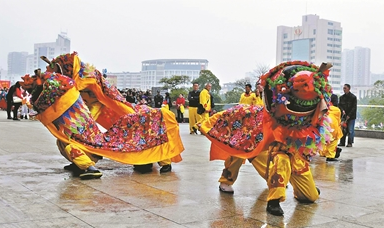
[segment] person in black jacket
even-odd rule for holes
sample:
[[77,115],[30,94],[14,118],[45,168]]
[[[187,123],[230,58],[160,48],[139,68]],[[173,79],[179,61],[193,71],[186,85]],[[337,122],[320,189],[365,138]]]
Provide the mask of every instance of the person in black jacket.
[[[17,82],[12,86],[10,88],[6,96],[7,104],[7,119],[19,120],[17,115],[18,111],[18,110],[22,104],[21,101],[16,103],[13,101],[13,97],[15,97],[15,96],[21,99],[22,99],[21,88],[20,88],[21,86],[19,82]],[[13,108],[13,119],[11,116],[12,106]]]
[[189,109],[189,120],[190,134],[197,134],[197,130],[195,131],[194,132],[193,127],[201,118],[201,116],[197,114],[197,108],[199,104],[199,97],[200,93],[199,88],[199,84],[195,82],[193,84],[193,90],[189,92],[188,96],[189,106],[188,111]]
[[167,92],[165,93],[164,104],[165,102],[167,106],[168,104],[168,107],[169,111],[172,107],[172,102],[169,92]]
[[349,84],[345,84],[343,88],[344,94],[339,98],[339,102],[338,107],[340,108],[342,115],[342,121],[344,118],[347,122],[347,133],[343,135],[338,146],[345,146],[346,136],[348,135],[347,147],[351,147],[354,142],[354,130],[356,117],[357,109],[357,99],[355,95],[350,92],[350,88],[351,88]]
[[161,95],[159,89],[157,92],[157,95],[154,96],[154,104],[155,108],[161,108],[162,105],[164,100],[163,96]]

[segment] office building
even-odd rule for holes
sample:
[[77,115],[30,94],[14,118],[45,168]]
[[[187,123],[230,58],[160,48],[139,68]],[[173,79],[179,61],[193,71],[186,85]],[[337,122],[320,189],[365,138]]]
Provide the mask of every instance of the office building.
[[44,69],[46,69],[46,63],[40,59],[40,56],[45,56],[50,60],[62,54],[70,53],[70,40],[67,36],[67,34],[62,32],[62,33],[58,35],[58,37],[55,42],[44,43],[40,43],[34,44],[34,58],[33,62],[34,66],[33,68],[35,69],[39,68],[43,70]]
[[164,86],[158,82],[165,77],[169,78],[175,75],[180,76],[189,76],[191,81],[199,77],[200,70],[208,70],[208,60],[204,59],[158,59],[156,60],[148,60],[142,62],[141,81],[141,89],[145,90],[150,89],[153,87],[161,87]]
[[112,77],[116,77],[116,87],[119,89],[131,88],[131,89],[135,88],[136,89],[141,89],[141,72],[122,72],[116,73],[110,72],[112,73],[107,73],[107,79]]
[[26,71],[26,61],[28,54],[28,52],[10,52],[8,55],[8,74],[11,76],[17,75],[21,76],[25,75]]
[[370,77],[370,49],[362,47],[356,47],[353,49],[347,49],[343,50],[342,57],[343,55],[342,62],[342,80],[343,84],[347,83],[354,86],[364,86],[373,85],[374,82],[371,82]]
[[282,62],[298,60],[311,62],[319,66],[323,62],[329,62],[333,64],[333,66],[330,71],[329,82],[333,88],[335,94],[342,94],[341,73],[342,51],[342,30],[341,23],[335,21],[323,19],[316,15],[304,15],[302,18],[302,25],[292,27],[284,26],[277,26],[277,37],[276,60],[277,64]]

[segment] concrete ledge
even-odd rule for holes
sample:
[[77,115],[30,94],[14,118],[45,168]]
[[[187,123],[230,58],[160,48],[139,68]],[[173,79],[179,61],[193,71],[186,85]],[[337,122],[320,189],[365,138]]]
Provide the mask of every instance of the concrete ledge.
[[384,131],[367,130],[356,130],[355,128],[355,135],[356,137],[373,138],[380,139],[384,139]]

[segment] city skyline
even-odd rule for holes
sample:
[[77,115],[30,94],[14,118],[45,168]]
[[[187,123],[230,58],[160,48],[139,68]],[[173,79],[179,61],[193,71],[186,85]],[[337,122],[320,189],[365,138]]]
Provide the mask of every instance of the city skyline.
[[[45,0],[23,1],[4,1],[0,10],[2,17],[8,20],[0,20],[0,29],[5,33],[0,39],[0,68],[7,69],[7,56],[9,52],[23,52],[33,53],[33,44],[53,41],[60,32],[66,32],[71,41],[71,52],[76,50],[83,61],[93,64],[99,69],[107,68],[109,72],[140,71],[142,61],[154,59],[192,58],[208,60],[210,70],[220,79],[221,83],[234,81],[239,78],[244,78],[246,73],[255,69],[258,64],[266,64],[272,67],[276,64],[276,35],[278,26],[301,26],[301,16],[308,14],[316,14],[321,18],[340,22],[343,29],[343,49],[352,49],[359,45],[371,49],[371,73],[384,73],[384,48],[380,39],[383,35],[380,29],[384,26],[384,22],[378,19],[381,15],[380,9],[384,8],[384,3],[379,0],[367,0],[364,4],[359,1],[306,1],[302,0],[288,1],[238,1],[234,3],[227,1],[186,1],[167,0],[161,1],[113,1],[95,4],[90,1],[78,1],[70,0],[62,4]],[[34,12],[46,12],[44,17],[30,16]],[[60,6],[60,12],[56,13],[51,9]],[[28,17],[27,23],[22,17]]]

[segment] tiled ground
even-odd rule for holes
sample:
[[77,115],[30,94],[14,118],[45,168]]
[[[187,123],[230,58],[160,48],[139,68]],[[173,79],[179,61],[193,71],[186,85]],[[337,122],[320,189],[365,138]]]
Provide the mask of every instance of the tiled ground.
[[181,124],[180,133],[184,143],[183,161],[173,165],[173,172],[160,175],[157,164],[151,174],[140,174],[133,171],[134,167],[105,159],[97,164],[104,175],[100,180],[81,181],[63,170],[63,166],[69,163],[61,156],[56,147],[55,139],[40,122],[25,120],[18,122],[6,119],[5,111],[0,111],[0,227],[178,227],[349,227],[383,227],[384,221],[384,149],[384,140],[361,138],[357,138],[353,148],[344,148],[338,163],[326,163],[324,158],[316,157],[311,166],[317,185],[321,190],[320,200],[313,204],[301,204],[293,199],[291,187],[287,189],[287,199],[282,205],[285,212],[285,217],[278,217],[267,214],[265,210],[267,192],[266,183],[248,162],[242,166],[238,181],[234,184],[235,192],[234,196],[219,193],[217,181],[223,168],[223,161],[212,161],[208,159],[210,143],[203,135],[189,135],[188,124]]

